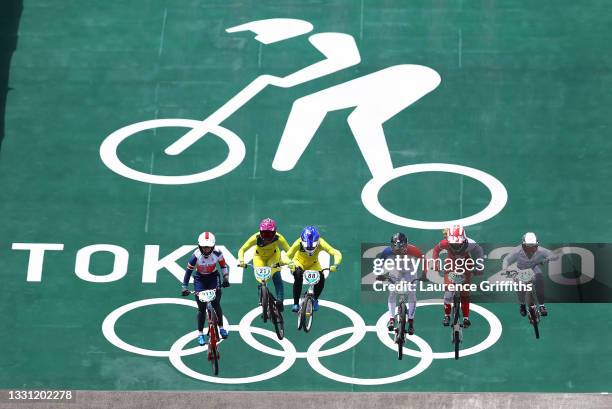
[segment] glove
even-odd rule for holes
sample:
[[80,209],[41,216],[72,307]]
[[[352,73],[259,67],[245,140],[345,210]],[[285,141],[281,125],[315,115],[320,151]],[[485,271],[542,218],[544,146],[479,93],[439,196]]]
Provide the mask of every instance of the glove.
[[376,275],[376,278],[374,278],[378,281],[385,281],[386,279],[385,275],[381,274],[382,275]]
[[336,272],[337,270],[337,265],[331,265],[329,269],[331,273],[332,272]]
[[242,268],[246,268],[246,265],[243,260],[239,260],[238,267]]
[[181,294],[182,296],[186,296],[190,295],[190,291],[185,287],[183,287],[182,290]]
[[222,287],[225,288],[229,287],[230,285],[230,284],[227,277],[224,277],[222,284]]

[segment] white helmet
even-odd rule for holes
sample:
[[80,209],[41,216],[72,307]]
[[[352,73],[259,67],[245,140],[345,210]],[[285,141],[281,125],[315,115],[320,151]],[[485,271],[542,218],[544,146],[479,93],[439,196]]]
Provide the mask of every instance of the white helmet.
[[[212,233],[207,231],[208,232],[204,232],[198,236],[198,245],[200,249],[201,252],[206,256],[210,255],[214,249],[215,245],[216,242],[215,237]],[[206,252],[202,249],[205,247],[210,248],[210,251]]]
[[532,232],[528,232],[523,235],[522,242],[522,244],[529,246],[536,246],[539,244],[536,235]]

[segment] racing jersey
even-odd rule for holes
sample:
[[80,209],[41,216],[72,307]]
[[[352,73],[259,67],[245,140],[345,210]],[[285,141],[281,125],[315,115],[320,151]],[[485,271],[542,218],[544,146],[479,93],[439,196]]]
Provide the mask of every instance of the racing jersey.
[[217,269],[217,263],[221,267],[221,271],[225,279],[228,275],[230,271],[220,250],[214,250],[210,255],[206,256],[197,248],[193,253],[188,263],[182,285],[187,286],[192,273],[195,281],[205,277],[217,276],[219,273]]
[[238,260],[243,261],[245,252],[252,247],[256,245],[255,254],[263,259],[267,259],[273,256],[276,252],[280,252],[282,250],[287,251],[289,250],[289,246],[285,238],[281,234],[277,232],[274,238],[269,242],[265,243],[258,232],[253,234],[243,245],[239,250],[238,255]]
[[532,269],[537,274],[542,274],[541,265],[551,259],[556,259],[557,257],[550,250],[540,247],[536,251],[531,258],[528,257],[520,244],[519,246],[515,248],[513,252],[509,253],[504,259],[502,264],[502,268],[505,269],[510,265],[516,262],[519,269]]
[[320,236],[317,247],[312,255],[308,255],[302,246],[301,239],[298,238],[287,252],[287,257],[303,267],[312,265],[318,262],[318,256],[321,251],[325,251],[326,252],[334,257],[334,264],[339,265],[342,260],[342,256],[341,252],[330,245]]

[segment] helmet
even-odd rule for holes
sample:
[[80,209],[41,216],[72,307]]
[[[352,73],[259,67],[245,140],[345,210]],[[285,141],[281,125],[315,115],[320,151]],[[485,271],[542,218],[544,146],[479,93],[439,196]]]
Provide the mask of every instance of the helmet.
[[399,232],[392,235],[390,242],[392,250],[398,250],[406,246],[408,242],[407,239],[406,235],[403,233]]
[[468,243],[464,228],[459,225],[454,225],[448,230],[448,234],[446,239],[448,243],[450,252],[454,254],[459,254],[465,251],[467,247]]
[[203,255],[207,256],[211,254],[214,249],[216,241],[215,237],[212,233],[208,232],[204,232],[198,236],[198,246]]
[[259,227],[260,235],[263,239],[267,240],[271,240],[275,236],[276,232],[276,222],[272,219],[268,218],[261,220]]
[[302,247],[306,253],[310,256],[314,254],[318,245],[319,238],[319,234],[317,230],[314,226],[306,226],[302,231],[300,238]]
[[537,251],[539,243],[538,244],[537,236],[532,232],[528,232],[523,235],[522,242],[522,247],[525,253],[530,257]]

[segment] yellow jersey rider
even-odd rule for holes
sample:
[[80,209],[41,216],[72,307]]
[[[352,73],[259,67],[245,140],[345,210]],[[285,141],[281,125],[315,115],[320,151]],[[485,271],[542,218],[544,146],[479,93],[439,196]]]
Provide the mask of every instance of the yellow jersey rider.
[[[293,244],[287,253],[287,257],[292,260],[295,268],[293,272],[294,277],[293,292],[293,296],[294,304],[292,308],[293,313],[299,310],[299,301],[302,285],[304,270],[322,270],[317,257],[322,250],[334,257],[334,264],[330,266],[330,271],[334,272],[342,260],[342,256],[341,252],[329,245],[324,239],[320,237],[317,229],[313,226],[308,226],[303,229],[300,237]],[[320,280],[314,287],[314,298],[313,311],[318,310],[318,299],[324,289],[325,278],[324,274],[321,274]]]
[[239,265],[244,268],[246,266],[244,262],[244,253],[255,245],[255,253],[253,259],[253,267],[262,267],[267,266],[272,267],[272,279],[275,288],[278,310],[283,311],[284,288],[280,274],[274,274],[281,269],[275,266],[278,264],[288,264],[288,260],[281,255],[281,250],[288,251],[289,246],[286,240],[277,230],[275,221],[269,218],[262,220],[259,226],[259,232],[252,235],[242,246],[239,250],[238,255]]

